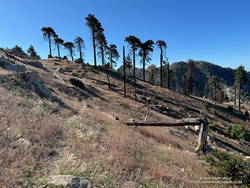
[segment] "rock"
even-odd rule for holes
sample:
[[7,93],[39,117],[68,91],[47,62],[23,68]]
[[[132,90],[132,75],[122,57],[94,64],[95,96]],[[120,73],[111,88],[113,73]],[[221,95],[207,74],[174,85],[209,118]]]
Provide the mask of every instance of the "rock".
[[51,185],[49,184],[56,186],[66,186],[71,180],[71,179],[75,178],[75,176],[69,175],[53,175],[49,177],[48,180],[48,184]]
[[91,105],[88,104],[84,104],[83,107],[86,108],[92,108]]
[[25,72],[22,76],[25,82],[27,83],[31,90],[38,94],[39,96],[44,97],[51,97],[51,95],[52,95],[50,90],[44,85],[38,73],[36,72],[27,72],[26,74]]
[[116,121],[120,120],[119,119],[117,116],[113,115],[112,114],[112,119]]
[[48,185],[55,186],[62,186],[68,188],[92,188],[92,183],[87,180],[82,179],[78,177],[76,177],[72,175],[53,175],[48,178]]
[[195,131],[199,131],[200,127],[199,125],[195,125],[194,128]]
[[24,138],[19,138],[19,139],[15,141],[12,145],[12,147],[16,148],[14,147],[20,147],[29,148],[32,144],[30,141]]
[[138,183],[131,181],[125,181],[121,186],[121,188],[135,188],[139,187]]
[[90,188],[92,187],[91,183],[87,180],[84,180],[78,177],[74,177],[76,178],[71,179],[70,183],[67,184],[66,188]]
[[59,73],[72,72],[69,68],[58,68],[57,70]]
[[13,71],[18,72],[26,72],[26,70],[25,66],[20,65],[16,64],[13,62],[7,59],[3,56],[1,56],[0,59],[0,67],[2,67],[4,69]]
[[53,74],[54,78],[62,80],[64,79],[58,75],[55,73]]

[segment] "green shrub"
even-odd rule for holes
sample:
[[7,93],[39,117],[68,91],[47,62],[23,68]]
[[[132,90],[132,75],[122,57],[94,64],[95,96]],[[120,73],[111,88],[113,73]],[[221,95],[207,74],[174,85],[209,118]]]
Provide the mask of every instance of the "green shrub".
[[246,128],[241,125],[231,125],[228,130],[227,132],[230,137],[234,139],[242,139],[248,141],[250,141],[250,135],[246,129]]
[[243,185],[250,186],[250,161],[245,161],[242,159],[234,155],[224,152],[216,150],[213,150],[206,159],[207,162],[212,165],[213,170],[212,171],[212,175],[220,177],[226,177],[231,178],[232,181],[241,181]]
[[85,89],[85,87],[83,83],[79,80],[75,78],[70,78],[69,81],[71,84],[79,88],[84,89]]

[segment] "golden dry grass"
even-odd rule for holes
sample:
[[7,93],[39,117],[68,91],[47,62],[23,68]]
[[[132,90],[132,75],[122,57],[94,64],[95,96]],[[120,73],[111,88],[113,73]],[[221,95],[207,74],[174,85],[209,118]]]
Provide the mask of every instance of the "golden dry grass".
[[[190,131],[186,131],[182,128],[154,128],[150,127],[138,128],[127,127],[123,124],[131,119],[131,114],[144,104],[133,99],[133,86],[128,84],[128,98],[123,97],[123,81],[116,77],[110,76],[111,81],[115,86],[111,92],[108,87],[105,73],[89,66],[83,66],[65,61],[59,61],[54,59],[41,61],[49,71],[27,67],[38,72],[47,86],[52,89],[52,93],[64,103],[66,107],[62,107],[57,103],[34,97],[18,96],[0,87],[0,138],[1,142],[0,153],[0,187],[8,185],[35,186],[39,184],[46,184],[46,179],[49,175],[58,174],[64,174],[77,175],[90,180],[96,185],[102,187],[121,187],[128,182],[132,183],[135,187],[161,187],[168,185],[190,187],[199,187],[200,185],[190,184],[190,180],[197,180],[202,176],[209,176],[208,171],[209,167],[203,164],[193,152],[196,145],[197,134]],[[173,119],[175,115],[181,117],[200,117],[200,111],[211,116],[212,122],[226,127],[229,122],[245,124],[246,122],[234,114],[227,113],[225,105],[215,105],[202,99],[183,95],[139,81],[137,83],[143,87],[139,91],[138,99],[145,97],[150,99],[154,98],[159,104],[168,108],[171,113],[167,116],[153,110],[150,111],[150,120],[163,121]],[[79,79],[85,86],[87,90],[82,90],[70,84],[68,80],[73,77]],[[20,136],[33,144],[28,147],[12,146]],[[169,129],[182,133],[187,138],[183,138],[170,134]],[[67,68],[72,72],[58,73],[57,68]],[[145,117],[145,111],[141,111],[140,118]],[[111,116],[117,116],[119,121],[112,120]],[[63,79],[55,78],[55,73]],[[208,104],[210,111],[205,111]],[[1,69],[0,74],[6,74]]]

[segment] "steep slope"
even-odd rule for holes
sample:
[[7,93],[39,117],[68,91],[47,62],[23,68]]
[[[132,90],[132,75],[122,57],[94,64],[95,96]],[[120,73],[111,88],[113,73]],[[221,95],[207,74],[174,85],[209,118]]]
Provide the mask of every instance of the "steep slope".
[[[22,187],[36,187],[51,183],[50,179],[56,175],[72,175],[82,177],[92,182],[95,187],[162,187],[168,185],[172,186],[201,187],[201,185],[191,183],[203,177],[209,176],[210,166],[202,160],[202,157],[194,153],[198,133],[191,129],[187,130],[182,127],[172,128],[162,128],[142,127],[132,128],[124,125],[132,118],[136,120],[144,120],[146,113],[146,109],[141,110],[136,117],[132,114],[146,103],[154,104],[148,115],[148,120],[161,121],[190,117],[201,117],[205,114],[210,120],[212,126],[209,133],[214,142],[209,141],[209,147],[237,154],[242,158],[250,153],[249,148],[242,145],[236,140],[229,138],[226,132],[230,124],[241,124],[248,128],[250,124],[247,118],[240,115],[235,111],[224,106],[215,104],[210,101],[191,96],[186,96],[139,81],[137,83],[137,101],[134,100],[133,80],[127,80],[128,97],[123,97],[123,81],[121,76],[113,71],[58,59],[41,60],[36,62],[16,57],[5,53],[0,53],[0,90],[1,102],[0,121],[1,159],[0,186],[9,187],[18,185]],[[109,89],[107,79],[107,70],[113,89]]]

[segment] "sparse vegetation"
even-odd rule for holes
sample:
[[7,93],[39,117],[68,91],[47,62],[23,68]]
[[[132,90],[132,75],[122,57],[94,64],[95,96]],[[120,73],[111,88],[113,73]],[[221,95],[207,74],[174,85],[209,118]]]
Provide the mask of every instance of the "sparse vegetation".
[[228,132],[227,132],[230,137],[234,139],[242,139],[248,141],[250,141],[250,135],[249,133],[244,126],[240,125],[236,125],[238,124],[234,125],[231,125],[228,130]]
[[245,185],[246,187],[250,186],[250,161],[245,161],[238,157],[234,155],[224,152],[216,150],[213,150],[206,159],[208,163],[212,165],[212,173],[214,176],[223,177],[227,177],[234,181],[243,182],[239,184],[241,185]]

